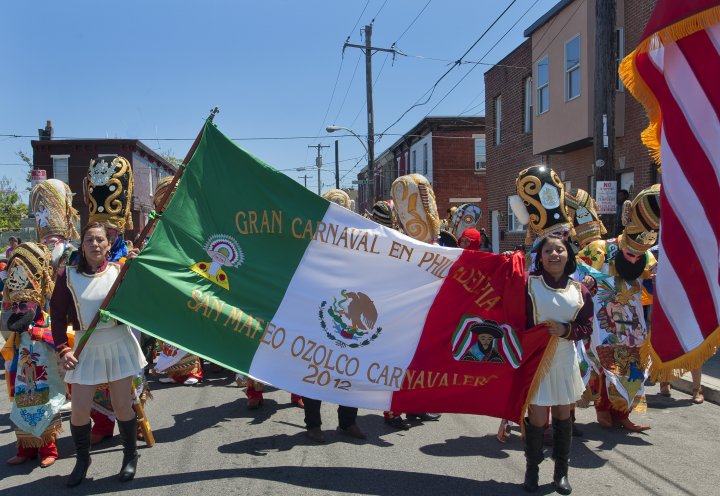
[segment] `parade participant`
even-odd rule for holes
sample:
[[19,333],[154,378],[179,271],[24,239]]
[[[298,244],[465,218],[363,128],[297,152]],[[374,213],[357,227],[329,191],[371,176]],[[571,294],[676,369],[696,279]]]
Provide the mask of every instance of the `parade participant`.
[[[107,261],[123,263],[129,252],[123,238],[125,231],[133,228],[131,207],[134,185],[134,178],[130,162],[122,156],[114,155],[110,156],[101,156],[91,161],[85,181],[85,200],[89,210],[89,223],[99,222],[106,225],[111,247],[107,256]],[[94,400],[91,416],[93,424],[90,443],[94,445],[113,437],[115,423],[115,415],[113,411],[109,388],[104,384],[100,384]],[[147,384],[142,374],[132,380],[138,396],[143,403],[147,395]],[[137,437],[142,438],[142,433],[139,429]],[[139,335],[135,338],[139,340]]]
[[50,179],[37,184],[31,189],[30,200],[30,209],[34,214],[38,241],[48,247],[52,254],[52,262],[55,275],[59,269],[66,266],[73,256],[77,254],[77,249],[72,243],[78,240],[79,236],[75,226],[80,220],[78,212],[72,205],[72,193],[68,185],[57,179]]
[[458,247],[465,249],[476,251],[480,251],[481,235],[477,230],[473,228],[468,228],[463,231],[458,241]]
[[451,219],[449,231],[458,239],[460,238],[465,230],[469,228],[475,229],[481,218],[481,210],[479,206],[467,203],[457,207]]
[[5,256],[8,260],[9,259],[13,252],[17,247],[19,245],[19,241],[17,237],[11,235],[8,239],[9,247],[6,249]]
[[592,337],[592,354],[600,364],[601,370],[595,385],[599,399],[595,404],[598,423],[606,428],[617,424],[630,431],[639,432],[651,428],[631,422],[628,415],[643,399],[646,374],[641,368],[640,349],[647,335],[647,328],[641,303],[642,280],[653,276],[652,270],[656,262],[648,250],[657,241],[659,226],[659,201],[660,185],[654,185],[640,192],[632,202],[626,202],[623,217],[624,230],[618,239],[592,241],[581,253],[588,254],[590,264],[596,270],[592,275],[597,279],[598,291],[595,297],[595,332]]
[[[535,165],[522,170],[518,175],[516,182],[517,196],[511,198],[510,204],[514,214],[523,225],[527,225],[525,244],[532,247],[531,251],[526,254],[526,266],[528,271],[536,264],[537,247],[548,235],[557,234],[566,240],[574,233],[572,223],[568,216],[565,203],[565,191],[563,182],[554,170],[545,165]],[[506,420],[502,420],[498,429],[497,438],[499,442],[505,443],[509,437],[511,424]],[[532,245],[532,234],[537,237]],[[549,427],[547,415],[544,423]]]
[[108,384],[113,411],[117,419],[123,446],[123,459],[119,477],[122,482],[134,479],[138,457],[136,448],[137,418],[132,406],[131,388],[133,377],[141,372],[146,363],[137,341],[127,326],[112,319],[98,321],[95,330],[88,340],[81,356],[75,358],[75,350],[68,347],[67,326],[71,322],[76,334],[76,346],[92,321],[106,295],[120,272],[120,265],[106,260],[110,250],[110,243],[106,226],[99,222],[86,225],[82,232],[81,252],[77,266],[69,266],[58,278],[51,302],[52,333],[63,367],[67,371],[65,379],[72,387],[71,431],[77,453],[76,464],[67,481],[69,488],[80,484],[85,477],[90,463],[90,414],[98,384]]
[[[163,383],[174,383],[188,385],[193,385],[203,380],[203,375],[201,360],[196,356],[169,344],[161,341],[157,341],[156,345],[158,352],[157,363],[155,367],[155,372],[164,373],[166,377],[162,377],[158,380]],[[154,192],[153,200],[156,212],[160,209],[161,204],[164,200],[169,191],[169,187],[173,180],[173,176],[165,176],[159,180]]]
[[[588,246],[592,243],[600,240],[607,232],[597,213],[597,204],[587,191],[580,189],[565,192],[565,202],[567,214],[573,225],[574,233],[570,240],[577,252],[576,259],[579,265],[585,264],[590,265],[596,256]],[[592,397],[592,390],[589,386],[590,381],[596,381],[599,373],[600,367],[596,360],[592,359],[588,351],[590,344],[589,340],[576,342],[576,346],[581,367],[583,382],[587,389],[580,404],[587,408]],[[573,279],[584,284],[593,296],[597,293],[597,284],[594,278],[585,274],[580,269],[573,274]],[[575,408],[572,408],[573,436],[582,436],[582,432],[577,427],[575,421]]]
[[[441,223],[437,209],[435,194],[428,180],[420,174],[411,174],[402,176],[394,180],[391,186],[391,194],[399,222],[398,222],[404,233],[413,238],[427,243],[438,244],[441,230]],[[410,426],[407,422],[402,420],[401,412],[384,412],[384,420],[390,426],[398,429],[407,430]],[[412,419],[423,421],[438,421],[442,415],[431,413],[406,413],[407,420]],[[449,212],[454,216],[458,211],[451,208]],[[456,237],[451,233],[452,238]]]
[[8,320],[8,327],[12,332],[2,351],[6,366],[6,380],[12,404],[10,418],[16,427],[17,445],[16,455],[6,462],[11,465],[19,465],[39,456],[41,468],[50,467],[58,457],[56,439],[61,429],[60,409],[65,401],[65,387],[61,377],[54,349],[48,314],[43,311],[47,298],[53,291],[53,278],[50,251],[43,245],[29,242],[18,245],[13,252],[8,265],[8,279],[3,291],[3,300],[12,305],[12,313]]
[[559,234],[549,234],[540,241],[535,251],[535,262],[527,283],[527,328],[544,323],[551,337],[550,347],[555,347],[550,366],[530,402],[525,430],[525,441],[526,469],[524,487],[529,492],[537,491],[539,478],[539,465],[543,459],[543,439],[549,408],[552,416],[553,434],[553,457],[555,461],[553,480],[556,491],[561,494],[570,494],[572,490],[568,478],[568,467],[572,435],[571,407],[582,395],[584,388],[581,378],[574,342],[588,337],[592,332],[593,302],[588,290],[570,277],[576,271],[576,263],[570,243]]
[[[307,437],[312,440],[321,443],[325,441],[324,435],[321,429],[322,424],[320,412],[322,401],[303,396],[302,399],[304,403],[306,432]],[[341,405],[338,408],[338,431],[343,434],[356,439],[366,439],[366,435],[359,428],[356,423],[358,408]],[[337,204],[344,208],[351,209],[351,204],[349,196],[345,191],[337,189],[332,189],[321,195],[327,200]]]

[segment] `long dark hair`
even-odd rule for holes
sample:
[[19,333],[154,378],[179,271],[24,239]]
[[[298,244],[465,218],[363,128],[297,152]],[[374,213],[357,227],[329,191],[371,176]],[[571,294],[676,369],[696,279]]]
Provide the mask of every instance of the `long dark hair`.
[[575,257],[573,248],[570,242],[562,236],[558,234],[550,234],[541,240],[533,252],[535,256],[533,271],[538,272],[543,270],[542,261],[542,249],[549,239],[556,239],[562,242],[568,255],[568,258],[564,268],[563,274],[566,276],[571,276],[577,269],[577,263]]
[[91,269],[89,265],[83,251],[82,245],[84,241],[84,237],[88,230],[95,228],[102,228],[109,242],[108,228],[108,224],[98,222],[94,222],[86,225],[82,228],[80,236],[80,245],[78,262],[77,267],[78,272],[87,272]]

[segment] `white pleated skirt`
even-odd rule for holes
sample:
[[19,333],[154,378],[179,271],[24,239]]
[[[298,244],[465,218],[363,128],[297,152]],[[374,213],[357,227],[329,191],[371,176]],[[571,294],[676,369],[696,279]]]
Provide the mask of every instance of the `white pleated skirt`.
[[564,339],[559,340],[551,366],[540,385],[537,392],[530,403],[539,406],[549,406],[573,404],[580,399],[585,389],[583,383],[579,367],[577,353],[573,341]]
[[[95,385],[114,381],[139,374],[147,364],[137,340],[126,325],[122,324],[113,327],[96,329],[90,337],[80,355],[78,364],[75,369],[67,372],[65,376],[65,382],[72,384]],[[75,346],[76,348],[85,331],[80,331],[75,333]]]

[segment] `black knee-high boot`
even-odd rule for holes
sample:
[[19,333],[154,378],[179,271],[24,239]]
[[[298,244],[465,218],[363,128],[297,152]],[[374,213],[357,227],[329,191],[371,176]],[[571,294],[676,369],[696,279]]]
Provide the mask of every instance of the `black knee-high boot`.
[[534,492],[538,489],[539,475],[539,465],[543,460],[543,449],[544,427],[536,427],[526,420],[525,423],[525,431],[524,448],[526,460],[526,469],[524,482],[523,486],[526,491],[530,492]]
[[132,418],[131,420],[125,421],[118,420],[118,425],[123,447],[123,454],[122,467],[119,476],[120,481],[126,482],[131,480],[135,477],[138,456],[137,449],[137,418]]
[[572,439],[572,419],[570,418],[563,420],[552,418],[553,428],[553,457],[555,461],[554,474],[553,479],[556,491],[560,494],[565,495],[571,494],[572,490],[568,478],[569,458]]
[[76,448],[76,462],[74,468],[66,482],[67,487],[73,487],[79,485],[85,478],[89,467],[91,463],[90,452],[91,423],[89,421],[87,425],[77,426],[71,423],[70,425],[72,437]]

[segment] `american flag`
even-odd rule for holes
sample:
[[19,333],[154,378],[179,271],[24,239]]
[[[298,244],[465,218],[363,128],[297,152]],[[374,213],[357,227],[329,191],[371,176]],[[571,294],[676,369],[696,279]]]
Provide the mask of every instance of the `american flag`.
[[720,51],[720,0],[658,0],[640,44],[622,63],[620,73],[625,85],[645,107],[651,123],[643,133],[643,140],[662,167],[660,251],[656,279],[651,331],[643,350],[654,378],[667,379],[673,375],[700,366],[720,343],[720,244]]

